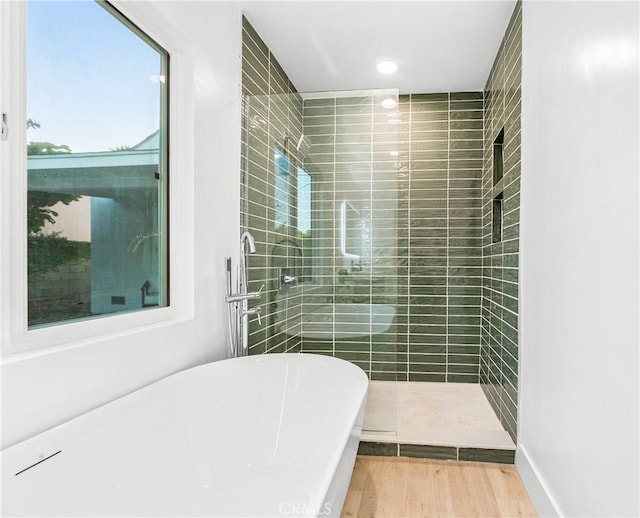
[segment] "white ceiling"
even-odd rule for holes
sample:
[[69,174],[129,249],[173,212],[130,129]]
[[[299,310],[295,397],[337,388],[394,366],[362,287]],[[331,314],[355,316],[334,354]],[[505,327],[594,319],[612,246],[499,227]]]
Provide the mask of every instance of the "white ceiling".
[[[356,90],[380,88],[397,88],[404,93],[482,90],[515,4],[515,0],[435,1],[241,1],[243,12],[271,50],[300,92],[335,90]],[[393,76],[381,76],[376,70],[376,63],[384,59],[397,61],[400,70]]]

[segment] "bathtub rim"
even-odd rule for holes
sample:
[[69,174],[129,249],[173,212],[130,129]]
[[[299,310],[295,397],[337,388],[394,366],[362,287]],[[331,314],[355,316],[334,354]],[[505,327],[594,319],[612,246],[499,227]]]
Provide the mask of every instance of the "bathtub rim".
[[[313,357],[330,358],[350,365],[362,372],[366,379],[368,387],[368,377],[365,371],[351,362],[334,356],[312,353],[298,352],[300,353],[264,353],[240,357],[226,358],[219,360],[215,360],[188,367],[165,376],[99,405],[56,425],[14,443],[8,444],[0,449],[0,454],[21,444],[68,425],[74,421],[92,412],[97,411],[109,405],[114,404],[126,398],[145,391],[155,385],[190,371],[221,363],[265,357],[296,356],[301,355]],[[366,401],[367,392],[365,389],[365,403]]]

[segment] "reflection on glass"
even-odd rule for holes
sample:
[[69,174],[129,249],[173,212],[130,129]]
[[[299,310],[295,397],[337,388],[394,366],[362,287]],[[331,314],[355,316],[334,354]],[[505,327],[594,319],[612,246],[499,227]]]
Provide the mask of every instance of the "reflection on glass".
[[276,149],[274,153],[275,185],[274,197],[275,205],[274,228],[278,230],[291,225],[291,197],[289,177],[290,173],[290,167],[289,160],[282,151]]
[[348,201],[344,200],[341,204],[340,215],[340,246],[342,257],[360,262],[363,249],[362,243],[363,239],[363,222],[359,212]]
[[297,225],[298,231],[303,235],[311,231],[311,198],[312,194],[311,185],[311,176],[305,171],[299,167],[297,169],[297,201],[298,205],[297,210]]
[[312,229],[312,180],[311,175],[298,166],[297,171],[297,223],[298,237],[300,238],[303,258],[303,267],[299,282],[308,282],[313,280]]

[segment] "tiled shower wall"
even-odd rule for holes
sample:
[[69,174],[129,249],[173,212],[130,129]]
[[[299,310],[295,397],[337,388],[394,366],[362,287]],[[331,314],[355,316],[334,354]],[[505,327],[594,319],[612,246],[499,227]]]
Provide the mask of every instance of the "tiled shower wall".
[[[364,323],[357,310],[373,303],[372,320],[376,319],[384,309],[392,308],[397,311],[406,311],[406,307],[398,308],[399,294],[407,290],[399,278],[398,261],[403,252],[398,249],[399,224],[406,226],[406,220],[398,222],[399,208],[405,195],[399,170],[397,93],[339,94],[304,100],[303,128],[312,145],[303,165],[312,177],[312,245],[314,264],[312,268],[313,286],[302,286],[305,310],[322,306],[331,308],[333,327],[329,336],[310,337],[306,332],[307,324],[302,321],[303,351],[337,356],[359,365],[373,379],[395,379],[400,375],[406,376],[406,351],[403,347],[398,316],[383,332],[372,332],[368,313]],[[345,241],[351,256],[345,256],[341,246],[341,206],[347,203],[360,239]],[[385,108],[381,103],[384,99],[396,101],[394,108]],[[400,304],[407,303],[404,295]]]
[[[505,428],[515,440],[516,434],[518,375],[518,279],[519,245],[521,89],[521,2],[517,2],[514,11],[485,88],[484,172],[483,177],[483,278],[482,289],[481,382],[489,400]],[[503,159],[503,177],[498,182],[494,182],[494,142],[504,127]],[[502,230],[500,239],[494,237],[494,226],[500,223],[499,218],[494,216],[494,200],[502,196]]]
[[[242,230],[249,229],[256,240],[257,253],[249,256],[250,290],[263,289],[262,299],[250,302],[250,306],[258,305],[262,308],[261,323],[254,317],[250,323],[249,354],[269,352],[300,352],[300,339],[282,332],[282,323],[300,312],[301,296],[295,292],[280,296],[277,284],[278,274],[281,268],[300,267],[299,244],[295,234],[296,220],[296,156],[290,152],[291,142],[296,142],[302,133],[302,100],[275,58],[247,20],[243,18],[242,86],[243,106],[241,221]],[[286,136],[292,137],[285,141]]]
[[[391,111],[380,106],[383,96],[313,99],[304,101],[303,127],[313,144],[304,164],[315,179],[314,198],[327,201],[331,209],[318,211],[313,228],[334,230],[335,203],[345,196],[345,189],[357,190],[371,197],[367,215],[372,241],[371,259],[361,272],[340,261],[338,253],[329,254],[322,270],[323,294],[336,303],[356,303],[390,304],[396,308],[395,324],[387,331],[367,337],[344,337],[320,340],[303,340],[302,351],[332,354],[353,361],[366,370],[372,379],[396,379],[406,381],[479,382],[482,243],[483,92],[401,95],[399,106]],[[318,244],[317,250],[326,250],[328,245]]]
[[481,193],[483,102],[482,92],[462,92],[412,95],[401,97],[402,130],[400,134],[406,205],[401,212],[404,242],[400,264],[407,291],[405,316],[407,333],[403,345],[407,351],[407,381],[477,382],[479,371],[479,346],[481,266]]
[[[244,155],[248,161],[248,190],[243,201],[243,215],[258,241],[259,253],[250,257],[252,289],[266,285],[266,300],[260,301],[266,326],[251,322],[251,353],[297,350],[336,355],[360,365],[373,379],[424,381],[479,382],[482,242],[482,151],[483,103],[482,92],[401,95],[398,107],[390,113],[376,96],[310,99],[302,103],[293,86],[250,24],[244,19],[243,78],[248,145]],[[287,236],[273,228],[275,204],[275,164],[272,156],[287,130],[296,140],[303,131],[312,144],[303,164],[314,180],[314,199],[332,202],[321,210],[314,210],[314,247],[330,252],[312,274],[320,289],[303,295],[303,289],[277,291],[273,248]],[[295,320],[304,300],[308,307],[318,302],[318,293],[326,298],[326,302],[340,304],[382,304],[395,306],[396,316],[389,330],[369,337],[349,336],[305,340],[282,332],[284,322]],[[365,190],[370,202],[368,217],[372,239],[369,258],[362,271],[336,258],[337,192]],[[279,254],[294,255],[286,246]],[[330,244],[318,244],[318,239],[328,239]]]
[[[265,283],[267,298],[261,301],[267,326],[251,325],[251,353],[291,350],[305,350],[339,355],[361,365],[372,378],[421,381],[480,382],[508,431],[515,436],[517,389],[517,279],[518,251],[520,67],[520,7],[518,3],[483,96],[482,92],[415,94],[399,97],[397,133],[359,125],[354,119],[349,138],[339,132],[337,101],[306,100],[303,129],[303,101],[262,41],[245,19],[243,55],[243,90],[249,103],[244,108],[250,143],[242,158],[248,161],[248,205],[243,204],[243,214],[259,241],[259,254],[251,257],[253,289]],[[289,235],[273,228],[275,204],[274,149],[281,145],[285,131],[297,139],[303,131],[313,143],[304,165],[312,164],[315,156],[336,153],[337,161],[323,160],[325,170],[349,167],[349,158],[339,156],[346,143],[376,145],[370,184],[395,202],[395,216],[386,218],[383,235],[391,239],[381,275],[350,273],[348,282],[339,276],[345,265],[333,264],[321,274],[329,287],[327,302],[352,303],[396,304],[397,314],[391,329],[368,340],[342,338],[304,343],[298,336],[282,333],[280,322],[298,318],[304,296],[299,288],[278,294],[274,281],[277,277],[272,248]],[[492,182],[492,147],[497,134],[505,126],[505,175],[496,187]],[[492,243],[493,198],[503,192],[503,234],[501,243]],[[350,103],[344,101],[339,122],[349,124]],[[275,255],[289,264],[293,253],[287,246]],[[325,178],[316,183],[329,192],[335,179]],[[392,179],[388,155],[398,152]],[[334,113],[320,113],[323,102],[334,105]],[[386,170],[387,177],[376,176],[376,170]],[[334,118],[311,120],[312,116]],[[315,128],[323,125],[335,131]]]

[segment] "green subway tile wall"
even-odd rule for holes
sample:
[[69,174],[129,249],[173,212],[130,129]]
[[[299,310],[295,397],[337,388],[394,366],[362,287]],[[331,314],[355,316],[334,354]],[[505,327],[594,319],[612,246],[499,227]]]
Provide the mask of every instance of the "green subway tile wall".
[[[262,310],[262,324],[253,318],[250,323],[249,354],[257,354],[267,352],[299,352],[301,348],[300,338],[283,332],[283,323],[299,316],[302,300],[299,293],[278,291],[278,273],[283,267],[295,276],[301,268],[301,240],[297,230],[297,156],[290,150],[302,133],[302,100],[275,58],[247,20],[243,18],[242,84],[243,104],[241,223],[243,230],[248,228],[256,239],[257,253],[249,256],[250,290],[264,289],[261,300],[250,301],[250,305],[260,305]],[[286,135],[292,138],[285,142]]]
[[401,109],[404,122],[401,134],[406,177],[407,203],[404,216],[407,222],[403,266],[407,289],[406,319],[407,381],[478,382],[479,371],[481,270],[481,202],[483,99],[481,91],[452,93],[422,94],[401,97]]
[[[482,302],[481,363],[480,376],[484,391],[503,425],[515,441],[517,430],[516,426],[518,379],[518,281],[519,247],[521,84],[521,1],[515,8],[486,85],[484,95],[485,107],[483,197],[483,224],[482,243],[483,259]],[[504,160],[503,177],[495,184],[493,176],[493,144],[504,127],[503,156]],[[502,193],[502,241],[494,243],[492,238],[494,225],[493,216],[494,200]]]
[[[292,350],[329,354],[347,359],[361,366],[372,379],[418,381],[479,382],[482,267],[483,92],[458,92],[401,96],[396,107],[384,108],[380,103],[388,94],[346,97],[327,94],[326,98],[308,98],[304,102],[250,24],[244,19],[243,72],[246,144],[243,156],[247,177],[243,185],[243,219],[259,241],[259,253],[250,257],[252,289],[265,284],[267,301],[261,300],[266,326],[251,322],[250,353]],[[304,160],[289,152],[293,167],[302,166],[312,176],[312,234],[308,240],[293,239],[295,246],[275,247],[286,264],[299,273],[298,246],[315,258],[305,270],[305,287],[277,291],[278,268],[274,266],[274,245],[290,240],[295,231],[273,228],[276,215],[277,167],[272,155],[286,132],[297,140],[303,132],[312,144]],[[340,249],[340,204],[347,199],[366,234],[355,261],[344,257]],[[372,303],[375,321],[376,308],[391,306],[397,311],[387,330],[372,334],[353,329],[358,318],[350,307]],[[300,339],[307,325],[301,315],[303,304],[306,311],[332,304],[333,333],[328,336]],[[289,176],[291,190],[289,214],[296,214],[295,175]]]
[[[398,310],[399,290],[406,292],[406,279],[401,279],[398,267],[399,251],[399,234],[407,225],[406,219],[399,221],[399,208],[407,196],[403,184],[404,173],[399,173],[398,142],[399,115],[397,107],[397,94],[377,93],[370,95],[338,96],[327,94],[327,98],[309,98],[304,101],[303,128],[312,145],[303,163],[312,180],[312,233],[311,242],[313,262],[310,271],[313,287],[304,286],[303,303],[305,310],[321,307],[329,308],[333,326],[326,337],[310,337],[306,331],[311,326],[302,322],[302,351],[331,355],[351,361],[365,370],[373,380],[396,380],[399,375],[406,377],[406,350],[397,350],[401,344],[398,333],[400,316],[376,330],[375,321],[391,308]],[[380,103],[390,97],[394,102],[394,107],[386,108]],[[371,313],[359,314],[360,310],[371,307]],[[406,296],[402,296],[402,304],[406,304]]]
[[[315,276],[325,300],[341,304],[371,303],[395,306],[394,324],[387,332],[347,339],[303,340],[302,351],[327,353],[350,359],[365,369],[372,379],[415,381],[479,382],[482,254],[483,92],[461,92],[401,96],[397,107],[390,109],[380,106],[384,95],[355,98],[340,97],[305,100],[303,114],[304,133],[310,135],[312,144],[304,164],[316,183],[314,198],[325,209],[317,211],[313,230],[325,230],[314,235],[315,250],[332,250],[318,267]],[[341,198],[354,199],[355,191],[368,202],[358,206],[371,240],[361,272],[336,257],[336,210]],[[307,308],[309,295],[302,296]]]

